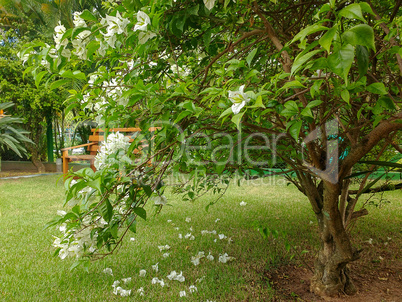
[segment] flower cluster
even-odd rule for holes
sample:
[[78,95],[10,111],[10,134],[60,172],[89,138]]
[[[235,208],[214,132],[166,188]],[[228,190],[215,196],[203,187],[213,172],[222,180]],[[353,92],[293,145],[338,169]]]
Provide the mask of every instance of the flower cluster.
[[[105,143],[101,147],[95,158],[94,164],[97,169],[107,168],[116,163],[122,161],[126,154],[130,145],[129,138],[118,132],[109,134]],[[117,156],[111,159],[110,155],[115,155]],[[125,160],[129,160],[126,157]]]
[[104,37],[104,38],[107,43],[111,48],[115,48],[115,44],[117,39],[116,35],[121,35],[119,34],[127,33],[127,29],[126,31],[127,26],[130,22],[127,18],[123,18],[117,10],[116,16],[112,16],[108,15],[107,14],[105,18],[102,18],[100,23],[105,26],[107,25],[106,32],[107,33],[101,32]]
[[[76,228],[67,229],[67,223],[62,224],[59,228],[63,235],[61,238],[57,237],[53,237],[55,238],[53,246],[59,249],[59,253],[58,254],[61,259],[65,259],[66,257],[70,256],[78,258],[82,257],[87,250],[90,254],[97,250],[97,238],[98,234],[97,229],[102,228],[108,223],[104,219],[99,216],[86,216],[83,220],[80,226],[80,231]],[[58,214],[64,217],[65,212],[59,210]],[[69,220],[65,221],[69,223]]]
[[141,11],[138,11],[137,16],[137,22],[135,25],[133,30],[135,31],[139,30],[140,31],[139,36],[139,42],[140,44],[144,44],[150,39],[151,39],[157,35],[153,31],[148,31],[147,27],[151,24],[151,20],[147,14]]

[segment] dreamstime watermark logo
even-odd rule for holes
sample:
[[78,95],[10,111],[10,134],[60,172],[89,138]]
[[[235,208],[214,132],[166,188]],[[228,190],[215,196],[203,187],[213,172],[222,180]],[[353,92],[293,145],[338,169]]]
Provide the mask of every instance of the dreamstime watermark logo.
[[[274,167],[280,163],[277,159],[279,154],[287,159],[282,163],[291,162],[302,168],[306,168],[314,175],[328,182],[337,183],[338,179],[339,157],[339,144],[341,140],[338,134],[338,124],[337,120],[331,120],[323,126],[307,134],[297,145],[297,160],[282,149],[291,145],[289,140],[293,139],[287,133],[269,134],[262,132],[255,132],[247,135],[241,131],[229,132],[216,132],[209,134],[205,131],[185,131],[177,124],[161,121],[154,123],[153,130],[161,131],[169,130],[171,136],[175,136],[180,143],[170,161],[174,162],[183,161],[192,165],[200,167],[209,165],[222,166],[228,165],[235,166],[260,167]],[[158,155],[153,140],[157,134],[151,133],[143,147],[142,161],[146,161],[156,165],[167,159]],[[316,160],[312,160],[312,155],[315,151]],[[170,142],[166,140],[164,144],[168,146]]]

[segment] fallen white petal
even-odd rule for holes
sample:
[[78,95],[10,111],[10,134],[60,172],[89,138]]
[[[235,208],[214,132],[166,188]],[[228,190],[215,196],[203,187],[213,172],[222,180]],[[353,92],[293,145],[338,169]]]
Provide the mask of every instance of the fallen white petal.
[[110,268],[105,268],[103,271],[103,273],[111,275],[113,275],[112,269]]

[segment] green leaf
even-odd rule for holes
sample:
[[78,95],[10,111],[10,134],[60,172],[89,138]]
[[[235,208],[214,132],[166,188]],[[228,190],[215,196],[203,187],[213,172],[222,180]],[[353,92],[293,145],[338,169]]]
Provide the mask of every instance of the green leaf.
[[254,57],[258,50],[258,48],[253,49],[251,52],[250,52],[246,58],[246,61],[249,66],[250,67],[251,67],[251,63]]
[[134,233],[136,233],[136,215],[132,214],[127,218],[127,219],[126,223],[129,228],[129,230],[133,232]]
[[233,116],[231,120],[232,120],[232,122],[236,125],[237,129],[241,130],[240,129],[240,123],[245,112],[244,111],[240,113]]
[[337,31],[337,26],[335,26],[331,28],[319,39],[319,43],[329,54],[332,41]]
[[299,137],[300,132],[302,125],[302,121],[296,121],[298,122],[293,122],[293,123],[289,128],[289,134],[297,141]]
[[200,5],[195,5],[197,6],[194,6],[186,10],[186,13],[190,15],[193,15],[198,16],[199,6]]
[[218,119],[220,119],[232,113],[233,113],[232,108],[230,107],[228,108],[220,115]]
[[355,46],[358,45],[366,46],[366,47],[371,49],[375,52],[374,33],[372,27],[366,24],[362,24],[355,26],[344,32],[342,36],[345,42]]
[[369,164],[372,165],[381,166],[385,166],[395,168],[402,168],[402,164],[392,162],[388,161],[359,161],[359,163]]
[[109,228],[111,236],[116,239],[118,238],[118,232],[119,228],[118,227],[118,223],[113,224],[110,228]]
[[296,58],[292,66],[291,73],[292,74],[293,74],[299,70],[302,66],[316,54],[323,51],[322,49],[318,49],[320,50],[315,50],[307,53],[301,56],[299,54]]
[[345,45],[337,51],[330,55],[327,60],[328,60],[328,65],[333,72],[341,77],[347,82],[347,76],[353,62],[354,56],[354,49],[352,45],[348,44],[349,45]]
[[309,102],[307,105],[308,108],[313,108],[318,106],[323,102],[320,100],[316,100]]
[[299,112],[298,106],[296,102],[294,101],[289,101],[284,104],[285,109],[283,111],[282,109],[281,115],[285,116],[286,117],[291,117],[297,115]]
[[397,109],[393,101],[390,97],[383,95],[385,96],[381,96],[377,101],[377,103],[381,105],[384,108],[390,110],[395,110]]
[[356,50],[356,55],[358,67],[358,69],[360,77],[363,77],[367,72],[369,64],[369,53],[366,47],[359,45],[357,45]]
[[322,78],[321,80],[315,80],[313,85],[311,86],[310,90],[310,94],[313,99],[317,93],[318,94],[319,94],[321,86],[323,82]]
[[49,71],[44,71],[40,72],[37,76],[36,74],[35,80],[35,84],[38,89],[39,89],[39,86],[42,79],[48,72]]
[[295,80],[293,81],[292,81],[285,83],[285,85],[280,89],[294,88],[292,89],[297,88],[303,88],[307,87],[305,86],[304,85],[299,82],[301,81]]
[[175,124],[177,123],[184,118],[189,115],[193,113],[191,112],[186,110],[186,111],[181,112],[174,122]]
[[328,27],[323,26],[318,24],[314,24],[307,27],[301,31],[295,36],[291,42],[292,43],[293,43],[298,40],[303,40],[306,36],[319,31],[328,30]]
[[352,3],[354,4],[351,4],[342,9],[339,13],[339,15],[348,19],[356,19],[366,22],[362,14],[361,6],[357,3]]
[[89,42],[86,48],[87,48],[87,56],[90,57],[95,53],[95,51],[99,49],[100,45],[99,41],[93,40]]
[[368,3],[364,2],[360,2],[359,5],[360,3],[361,10],[374,16],[375,16],[375,15],[371,7]]
[[310,108],[308,107],[304,108],[301,112],[301,114],[302,116],[314,118],[314,117]]
[[348,90],[347,89],[343,89],[345,90],[342,90],[341,94],[341,98],[347,103],[349,104],[350,102],[350,95]]
[[146,210],[144,208],[140,207],[137,207],[133,209],[134,213],[135,213],[140,217],[145,220],[146,220]]
[[87,10],[82,11],[80,15],[81,18],[88,21],[92,21],[97,22],[98,20],[90,11],[86,9]]
[[100,211],[102,216],[106,222],[110,222],[111,219],[113,215],[113,208],[109,200],[107,199],[101,204],[100,209]]
[[387,91],[384,84],[382,83],[374,83],[366,87],[367,91],[368,91],[375,94],[383,95],[387,94]]
[[67,79],[62,79],[58,80],[52,83],[49,87],[50,90],[53,90],[67,83],[71,82],[71,80]]
[[152,190],[150,186],[148,185],[143,185],[142,187],[144,190],[145,193],[149,198],[152,194]]

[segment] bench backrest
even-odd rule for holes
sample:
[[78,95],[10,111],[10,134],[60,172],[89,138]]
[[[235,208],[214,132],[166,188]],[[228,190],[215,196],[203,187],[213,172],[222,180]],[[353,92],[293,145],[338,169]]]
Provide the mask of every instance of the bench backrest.
[[[89,142],[93,142],[97,143],[88,147],[87,151],[89,151],[91,155],[96,155],[98,151],[100,148],[100,142],[104,141],[104,132],[106,132],[102,129],[91,129],[91,134],[89,137]],[[140,133],[142,129],[138,128],[130,127],[132,128],[112,128],[108,129],[108,133],[114,133],[118,132],[130,138],[130,142],[134,141],[134,137]],[[152,132],[161,128],[156,127],[152,127],[148,130]],[[136,153],[138,152],[133,152]]]

